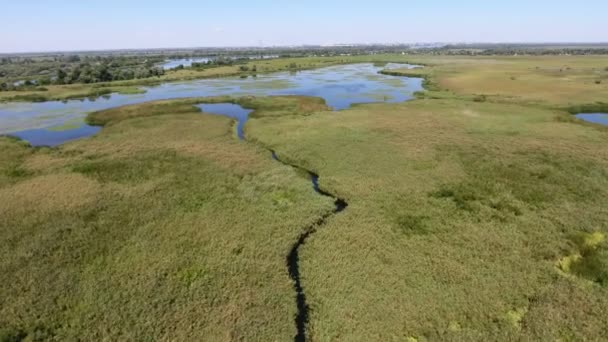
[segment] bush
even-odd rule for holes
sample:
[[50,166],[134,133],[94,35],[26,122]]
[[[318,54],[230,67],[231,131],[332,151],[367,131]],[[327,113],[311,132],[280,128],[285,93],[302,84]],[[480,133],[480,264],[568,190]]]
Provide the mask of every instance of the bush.
[[486,95],[478,95],[473,98],[474,103],[475,102],[486,102],[487,98]]
[[45,85],[49,85],[51,84],[51,80],[50,77],[46,76],[44,77],[43,77],[38,80],[38,84],[43,86]]
[[48,100],[48,98],[44,96],[36,94],[29,94],[25,95],[17,95],[10,99],[16,101],[35,102],[44,102]]

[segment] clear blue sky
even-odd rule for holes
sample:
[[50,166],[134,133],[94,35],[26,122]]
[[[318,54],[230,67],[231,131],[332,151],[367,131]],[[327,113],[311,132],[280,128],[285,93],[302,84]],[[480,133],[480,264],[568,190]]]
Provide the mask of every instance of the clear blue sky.
[[608,0],[498,0],[377,0],[373,1],[343,0],[272,1],[268,0],[164,0],[3,0],[0,4],[0,52],[132,48],[215,46],[254,46],[349,43],[474,42],[608,42]]

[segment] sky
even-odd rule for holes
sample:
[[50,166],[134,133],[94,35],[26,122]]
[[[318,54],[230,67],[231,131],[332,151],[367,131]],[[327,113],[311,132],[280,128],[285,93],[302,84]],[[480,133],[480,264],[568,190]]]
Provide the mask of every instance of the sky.
[[480,42],[608,42],[608,0],[502,0],[498,1],[488,0],[306,0],[273,1],[267,0],[164,0],[0,0],[0,53],[16,52],[158,48],[189,47],[272,46],[301,45],[305,44],[324,45],[348,43]]

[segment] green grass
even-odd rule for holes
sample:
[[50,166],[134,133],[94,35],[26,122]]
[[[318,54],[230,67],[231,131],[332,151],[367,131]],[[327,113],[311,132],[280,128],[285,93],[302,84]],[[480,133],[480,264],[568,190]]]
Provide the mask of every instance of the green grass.
[[110,109],[89,114],[86,119],[88,124],[102,126],[132,118],[152,116],[165,115],[169,113],[173,115],[182,114],[200,113],[202,111],[195,104],[208,103],[231,103],[238,104],[246,108],[255,110],[250,117],[284,116],[287,115],[309,115],[317,111],[329,110],[323,99],[298,96],[266,97],[259,97],[249,96],[237,98],[226,96],[219,96],[215,97],[206,97],[156,101],[140,104],[123,106]]
[[[0,272],[11,279],[0,284],[0,328],[2,339],[16,338],[66,340],[135,339],[223,340],[227,339],[288,340],[294,335],[295,295],[286,269],[285,258],[294,242],[306,227],[333,208],[331,201],[314,193],[308,180],[292,169],[272,160],[268,151],[233,139],[231,121],[224,117],[200,114],[190,106],[179,115],[163,115],[141,118],[105,118],[110,124],[96,137],[68,144],[58,149],[31,149],[18,141],[1,138],[0,214],[3,218],[1,223]],[[168,114],[180,106],[167,106]]]
[[597,102],[595,103],[579,105],[572,106],[566,109],[572,114],[589,113],[608,113],[608,103],[601,102]]
[[303,284],[313,313],[309,327],[313,340],[400,340],[408,336],[424,340],[594,339],[606,337],[608,290],[605,286],[606,253],[599,249],[585,262],[575,263],[572,277],[563,275],[555,266],[563,257],[579,252],[570,236],[584,232],[605,232],[608,215],[603,204],[608,188],[608,156],[604,148],[607,132],[584,125],[557,120],[566,114],[552,110],[514,105],[445,99],[441,100],[420,100],[404,104],[361,105],[338,113],[320,113],[314,116],[254,119],[248,125],[248,135],[296,162],[320,173],[320,186],[350,201],[348,210],[333,219],[309,241],[301,253]]
[[69,130],[76,129],[83,125],[84,123],[82,118],[72,118],[74,119],[69,119],[65,121],[62,125],[54,126],[47,129],[50,131],[56,131],[56,132]]
[[[412,102],[367,104],[332,113],[321,99],[299,97],[226,97],[171,100],[121,107],[91,114],[87,122],[105,126],[98,135],[54,149],[33,149],[14,139],[0,138],[0,271],[12,279],[0,285],[0,330],[5,338],[56,339],[292,340],[294,334],[295,296],[284,259],[303,230],[334,208],[331,199],[313,193],[309,181],[293,169],[271,160],[268,149],[274,149],[284,161],[318,173],[321,188],[349,202],[347,210],[330,218],[299,250],[301,279],[311,313],[307,333],[312,341],[561,340],[605,340],[608,336],[607,226],[608,168],[607,129],[573,119],[568,111],[600,109],[605,87],[591,82],[590,73],[601,60],[593,57],[420,57],[409,61],[429,65],[426,69],[407,70],[435,85]],[[235,140],[233,122],[221,116],[201,114],[195,103],[230,102],[255,110],[245,127],[246,142]],[[300,60],[303,67],[363,60],[369,56],[338,59]],[[283,68],[282,62],[258,63],[258,71]],[[374,56],[376,62],[405,61],[406,56]]]

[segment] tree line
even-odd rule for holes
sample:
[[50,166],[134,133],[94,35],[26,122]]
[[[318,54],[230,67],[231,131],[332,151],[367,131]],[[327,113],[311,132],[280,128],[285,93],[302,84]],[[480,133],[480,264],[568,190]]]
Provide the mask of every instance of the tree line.
[[164,75],[165,71],[157,65],[165,60],[161,57],[153,58],[146,56],[88,56],[82,57],[76,55],[56,57],[24,58],[6,57],[0,58],[0,91],[29,89],[54,84],[96,83],[146,78]]

